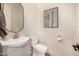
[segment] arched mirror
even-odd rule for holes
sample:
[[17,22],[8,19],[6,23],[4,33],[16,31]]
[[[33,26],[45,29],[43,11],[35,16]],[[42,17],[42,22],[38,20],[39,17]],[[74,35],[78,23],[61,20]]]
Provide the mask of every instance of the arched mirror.
[[[3,8],[5,16],[6,22],[6,28],[9,32],[16,33],[20,32],[24,27],[24,11],[23,7],[21,3],[4,3],[4,8]],[[16,35],[15,34],[15,36],[16,36]]]

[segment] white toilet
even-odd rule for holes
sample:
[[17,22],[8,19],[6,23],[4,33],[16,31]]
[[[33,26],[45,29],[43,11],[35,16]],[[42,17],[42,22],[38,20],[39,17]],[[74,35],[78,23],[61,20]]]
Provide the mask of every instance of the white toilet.
[[33,50],[33,56],[45,56],[45,52],[46,53],[48,49],[46,45],[39,43],[39,40],[37,39],[32,39],[31,46],[32,44]]

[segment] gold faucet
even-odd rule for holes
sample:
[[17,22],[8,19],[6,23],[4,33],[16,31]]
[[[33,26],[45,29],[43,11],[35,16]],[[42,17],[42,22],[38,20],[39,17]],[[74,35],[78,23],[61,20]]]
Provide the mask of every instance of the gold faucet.
[[13,35],[13,39],[15,39],[19,38],[19,32],[14,32]]

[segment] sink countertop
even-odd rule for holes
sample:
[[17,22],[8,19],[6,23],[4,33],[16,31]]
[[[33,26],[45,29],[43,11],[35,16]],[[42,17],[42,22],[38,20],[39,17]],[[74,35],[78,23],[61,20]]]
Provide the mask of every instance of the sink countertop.
[[18,47],[24,45],[30,38],[31,37],[27,37],[22,35],[23,36],[18,37],[20,38],[15,39],[9,38],[11,39],[7,38],[9,39],[3,41],[3,40],[0,41],[2,46],[14,47]]

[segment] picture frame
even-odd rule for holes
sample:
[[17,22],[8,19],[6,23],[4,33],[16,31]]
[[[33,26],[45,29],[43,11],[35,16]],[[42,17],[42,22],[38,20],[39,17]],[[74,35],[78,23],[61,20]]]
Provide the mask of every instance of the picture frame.
[[58,28],[58,7],[56,7],[46,10],[44,10],[44,28]]

